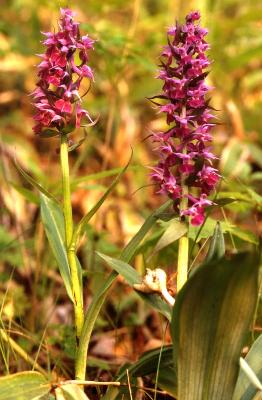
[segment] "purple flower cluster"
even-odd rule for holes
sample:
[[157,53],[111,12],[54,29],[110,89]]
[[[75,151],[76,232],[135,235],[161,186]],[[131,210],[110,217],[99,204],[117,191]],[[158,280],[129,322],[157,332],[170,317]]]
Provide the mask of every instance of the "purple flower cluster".
[[92,122],[89,113],[81,107],[81,98],[79,92],[80,84],[84,77],[93,80],[93,73],[91,69],[87,64],[89,51],[93,48],[94,41],[86,35],[81,37],[79,30],[79,23],[73,21],[74,13],[69,9],[61,9],[61,16],[59,24],[59,31],[56,33],[48,32],[44,34],[46,38],[43,43],[46,47],[46,53],[39,55],[42,60],[37,66],[39,79],[37,83],[37,87],[33,93],[35,104],[37,110],[34,118],[36,123],[33,129],[35,133],[45,136],[45,132],[49,136],[53,130],[54,135],[61,133],[67,133],[71,131],[76,127],[80,127],[83,119],[87,119]]
[[[169,127],[167,131],[154,134],[154,141],[158,144],[157,149],[160,153],[160,161],[151,174],[153,181],[160,186],[159,193],[164,193],[174,200],[174,204],[178,207],[181,216],[186,215],[190,216],[192,225],[199,225],[203,222],[205,208],[213,204],[207,197],[214,188],[219,179],[218,171],[212,167],[212,161],[216,158],[212,153],[208,145],[212,140],[210,132],[215,123],[211,122],[213,116],[209,101],[206,96],[210,88],[205,81],[208,72],[206,70],[210,63],[206,55],[209,46],[204,38],[208,32],[195,22],[200,19],[200,13],[196,11],[189,14],[184,25],[177,24],[168,29],[168,45],[164,47],[161,57],[161,68],[158,76],[164,83],[161,95],[152,97],[151,101],[158,106],[160,111],[166,114],[166,120]],[[188,204],[184,209],[180,206],[182,202]],[[155,100],[160,99],[161,103]]]

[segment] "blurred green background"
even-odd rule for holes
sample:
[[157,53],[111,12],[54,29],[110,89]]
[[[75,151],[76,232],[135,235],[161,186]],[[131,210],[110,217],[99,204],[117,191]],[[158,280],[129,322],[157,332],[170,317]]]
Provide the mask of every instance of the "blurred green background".
[[[83,102],[94,118],[99,117],[98,125],[88,129],[88,137],[84,144],[71,154],[73,200],[75,219],[79,219],[99,198],[118,169],[126,163],[133,147],[134,156],[128,173],[87,228],[88,241],[81,246],[81,258],[86,268],[85,274],[89,283],[86,295],[87,301],[105,274],[104,268],[95,259],[95,249],[115,255],[137,230],[146,216],[165,199],[155,195],[155,188],[150,185],[148,168],[157,158],[152,142],[147,138],[151,132],[165,126],[164,119],[146,98],[158,94],[162,83],[156,79],[158,59],[162,47],[166,42],[166,29],[178,19],[182,22],[187,12],[198,8],[202,14],[202,24],[209,28],[208,40],[211,44],[210,57],[213,61],[209,80],[214,89],[212,93],[212,105],[217,111],[219,124],[214,131],[214,151],[220,158],[218,166],[223,177],[218,197],[237,200],[215,212],[199,238],[201,242],[212,233],[215,219],[221,220],[226,234],[227,252],[257,244],[261,229],[262,191],[261,187],[262,173],[262,6],[261,0],[207,0],[195,1],[155,0],[68,1],[26,0],[0,0],[1,9],[0,32],[0,199],[1,203],[0,224],[0,294],[3,299],[1,313],[4,323],[18,324],[20,330],[41,335],[47,322],[55,324],[68,321],[68,313],[64,305],[49,318],[48,309],[63,303],[65,297],[61,290],[61,281],[47,247],[40,219],[37,195],[18,173],[13,162],[14,156],[22,167],[42,184],[59,196],[61,188],[57,139],[39,139],[32,131],[34,111],[30,94],[34,89],[38,59],[35,54],[43,52],[41,31],[56,30],[60,7],[68,6],[76,11],[82,32],[96,39],[95,48],[90,57],[90,63],[95,73],[95,81]],[[125,325],[139,325],[146,317],[139,304],[139,318],[132,307],[137,301],[131,296],[120,304],[119,292],[110,299],[112,303],[99,322],[98,327],[121,327],[121,313],[129,309],[125,316]],[[148,261],[148,256],[163,230],[164,222],[147,241],[136,258],[135,265],[141,273],[147,265],[161,265],[174,271],[175,243]],[[32,345],[22,338],[23,345],[32,351]],[[70,333],[66,329],[58,333],[67,338]],[[83,134],[79,130],[72,138],[81,138]],[[52,332],[52,346],[57,343]],[[43,316],[40,320],[37,316],[40,309]],[[200,242],[194,255],[198,257]],[[70,356],[70,348],[65,350]]]

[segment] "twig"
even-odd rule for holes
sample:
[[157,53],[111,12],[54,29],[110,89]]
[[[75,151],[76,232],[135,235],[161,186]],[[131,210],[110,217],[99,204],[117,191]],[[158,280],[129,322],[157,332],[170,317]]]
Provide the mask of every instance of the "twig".
[[[113,381],[111,382],[103,381],[98,382],[96,381],[76,380],[68,380],[60,382],[55,386],[60,386],[68,384],[76,384],[82,386],[107,386],[122,387],[126,387],[129,385],[126,383],[122,383],[118,381]],[[166,395],[167,393],[166,391],[156,390],[155,389],[141,386],[132,385],[132,387],[141,390],[155,393],[155,392],[159,394]]]

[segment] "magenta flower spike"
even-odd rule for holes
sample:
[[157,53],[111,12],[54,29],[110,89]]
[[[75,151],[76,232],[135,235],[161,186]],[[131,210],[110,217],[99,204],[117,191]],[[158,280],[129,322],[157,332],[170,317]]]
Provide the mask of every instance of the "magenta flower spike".
[[54,33],[50,32],[44,33],[45,39],[43,43],[46,48],[45,53],[38,56],[43,60],[37,66],[39,79],[37,83],[37,87],[32,94],[34,98],[34,104],[36,108],[34,132],[44,137],[54,136],[71,132],[82,125],[84,119],[93,122],[88,112],[82,108],[79,91],[82,80],[86,78],[93,81],[93,73],[91,68],[87,64],[89,57],[89,52],[93,47],[94,41],[86,35],[81,37],[79,29],[79,23],[74,21],[74,13],[69,9],[61,9],[61,15],[58,32]]
[[[160,154],[160,161],[151,174],[153,181],[158,184],[160,188],[158,192],[166,195],[174,200],[174,206],[179,209],[180,216],[190,216],[191,225],[199,225],[203,223],[205,216],[205,208],[213,204],[207,197],[215,187],[220,177],[217,170],[212,165],[212,161],[217,158],[212,154],[209,145],[212,140],[211,131],[214,125],[212,111],[207,95],[210,89],[205,80],[210,62],[206,54],[209,44],[204,40],[208,30],[203,28],[196,22],[200,20],[200,13],[196,11],[187,15],[185,25],[178,24],[168,29],[167,34],[168,45],[164,47],[161,56],[161,63],[158,78],[164,82],[161,94],[151,98],[151,101],[159,107],[159,111],[166,114],[166,121],[169,127],[167,131],[155,133],[152,138],[157,144],[157,149]],[[181,208],[181,203],[187,204],[186,208]],[[160,99],[165,104],[160,104],[156,99]],[[182,190],[185,185],[187,190]]]

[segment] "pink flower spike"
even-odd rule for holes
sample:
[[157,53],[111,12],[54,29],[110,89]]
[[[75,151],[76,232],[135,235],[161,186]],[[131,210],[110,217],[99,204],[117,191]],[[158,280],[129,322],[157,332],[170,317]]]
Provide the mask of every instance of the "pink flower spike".
[[[153,134],[153,140],[157,145],[160,161],[151,176],[152,180],[160,187],[157,193],[167,194],[173,200],[176,210],[184,197],[188,198],[188,204],[184,209],[180,209],[180,216],[189,216],[192,225],[198,225],[204,222],[206,208],[214,203],[206,198],[216,186],[220,177],[217,170],[211,164],[216,158],[210,150],[210,142],[212,142],[211,130],[215,124],[212,122],[213,116],[207,95],[211,89],[205,79],[208,74],[208,69],[211,63],[206,53],[210,46],[204,39],[208,31],[199,25],[200,15],[199,11],[193,11],[186,16],[186,22],[182,25],[176,23],[167,30],[168,44],[163,47],[160,62],[160,70],[157,78],[163,81],[162,93],[153,97],[154,103],[165,116],[168,127],[166,131]],[[185,192],[189,193],[186,197]]]
[[[32,93],[36,110],[36,114],[34,118],[37,122],[33,130],[37,133],[41,133],[45,128],[49,127],[60,132],[72,132],[72,121],[75,121],[75,127],[79,127],[82,118],[87,117],[93,124],[93,122],[88,112],[79,106],[81,99],[79,95],[79,91],[83,77],[94,81],[92,69],[87,64],[89,57],[89,52],[93,47],[94,41],[86,35],[81,37],[79,29],[79,23],[74,21],[75,13],[68,8],[61,8],[61,17],[58,24],[59,28],[58,32],[46,32],[42,34],[45,36],[43,43],[46,48],[45,53],[39,55],[41,61],[37,67],[39,79],[37,83],[37,89]],[[76,65],[75,60],[80,58],[80,65]]]

